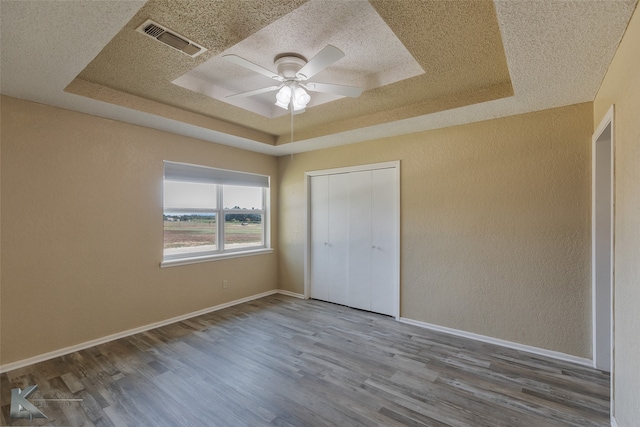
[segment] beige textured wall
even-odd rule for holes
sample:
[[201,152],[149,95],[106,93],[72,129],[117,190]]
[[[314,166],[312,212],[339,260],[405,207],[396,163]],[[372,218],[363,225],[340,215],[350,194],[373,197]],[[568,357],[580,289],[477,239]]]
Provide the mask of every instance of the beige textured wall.
[[301,154],[279,159],[280,191],[280,288],[302,293],[304,281],[304,239],[305,205],[304,172],[314,170],[401,159],[401,316],[412,319],[584,357],[591,356],[590,295],[590,142],[592,130],[592,103],[586,103],[557,109]]
[[[7,97],[1,97],[2,142],[1,343],[1,363],[8,363],[277,288],[277,254],[272,254],[160,269],[159,264],[162,257],[162,186],[163,160],[196,163],[269,175],[277,183],[277,160],[273,157]],[[277,249],[277,187],[272,189],[272,244]],[[229,289],[222,289],[222,279],[228,280]]]
[[603,81],[594,103],[594,127],[599,124],[610,105],[614,104],[615,197],[615,310],[614,391],[615,401],[613,411],[619,426],[624,427],[637,426],[640,419],[640,324],[640,10],[636,9],[623,39]]

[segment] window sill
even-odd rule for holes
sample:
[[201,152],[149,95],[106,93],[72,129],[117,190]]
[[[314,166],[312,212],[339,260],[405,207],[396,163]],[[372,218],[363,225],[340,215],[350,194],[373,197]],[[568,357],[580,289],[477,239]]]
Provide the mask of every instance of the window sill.
[[161,268],[171,267],[198,263],[214,261],[258,255],[273,253],[275,251],[271,248],[259,248],[261,249],[250,250],[239,252],[231,252],[227,253],[198,256],[163,260],[160,264]]

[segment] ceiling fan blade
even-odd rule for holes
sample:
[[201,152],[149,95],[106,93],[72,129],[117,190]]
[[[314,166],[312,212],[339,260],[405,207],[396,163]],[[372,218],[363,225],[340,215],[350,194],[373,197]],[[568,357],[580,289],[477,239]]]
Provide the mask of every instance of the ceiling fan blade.
[[272,92],[277,90],[281,88],[283,85],[278,85],[280,86],[272,86],[254,90],[235,94],[229,95],[224,98],[237,98],[248,97],[258,95],[264,93]]
[[312,77],[345,56],[344,52],[337,48],[331,45],[327,45],[302,68],[295,76],[300,80],[306,80]]
[[283,78],[276,73],[273,72],[236,55],[224,55],[223,58],[231,62],[258,73],[275,80],[283,81]]
[[363,91],[363,88],[357,87],[323,83],[307,83],[302,86],[311,91],[326,93],[343,96],[352,97],[359,97]]

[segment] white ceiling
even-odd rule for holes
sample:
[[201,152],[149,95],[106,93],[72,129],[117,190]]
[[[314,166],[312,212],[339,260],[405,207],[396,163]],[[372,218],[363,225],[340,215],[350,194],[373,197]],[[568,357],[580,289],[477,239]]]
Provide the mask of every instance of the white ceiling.
[[441,112],[301,141],[281,146],[273,146],[67,93],[63,90],[122,28],[144,4],[143,0],[93,1],[74,0],[56,1],[1,0],[0,5],[0,92],[6,95],[215,142],[274,155],[281,155],[479,121],[585,102],[593,100],[638,0],[596,0],[592,1],[544,0],[496,0],[495,6],[515,96]]

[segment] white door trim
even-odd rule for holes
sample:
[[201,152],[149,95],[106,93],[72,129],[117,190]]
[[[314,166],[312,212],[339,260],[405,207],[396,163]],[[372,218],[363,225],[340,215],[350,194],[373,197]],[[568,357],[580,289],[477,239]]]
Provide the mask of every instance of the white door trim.
[[394,302],[395,312],[393,315],[397,321],[400,317],[400,260],[401,256],[400,249],[400,233],[401,229],[400,225],[401,221],[400,214],[400,160],[370,164],[305,172],[305,210],[306,222],[305,220],[304,271],[304,296],[307,300],[310,295],[310,248],[311,238],[310,234],[311,230],[311,193],[310,188],[311,182],[310,178],[314,176],[327,175],[381,169],[395,169],[396,178],[396,200],[394,200],[394,207],[397,220],[395,225],[396,229],[396,258],[394,264],[394,275],[395,279],[394,288],[395,301]]
[[[593,364],[595,368],[611,372],[611,414],[613,418],[614,400],[613,384],[614,360],[614,331],[615,327],[614,320],[615,294],[614,289],[615,283],[614,262],[615,193],[614,106],[612,105],[607,112],[596,129],[592,137],[592,263],[592,302]],[[609,210],[610,222],[607,237],[598,236],[597,229],[597,209],[599,204]],[[602,253],[598,254],[598,248],[605,249],[608,263],[608,277],[604,282],[598,278],[599,264],[603,262]],[[604,183],[608,188],[609,194],[597,196],[598,179],[605,179]],[[604,147],[606,154],[599,154],[605,158],[599,158],[597,148],[602,144],[609,144]],[[598,297],[599,290],[604,290],[608,296],[608,302]],[[606,176],[597,173],[598,168],[605,166]],[[603,333],[603,328],[609,333]]]
[[397,161],[393,161],[370,164],[360,165],[345,167],[329,169],[310,171],[305,172],[305,178],[311,176],[328,175],[361,171],[367,171],[379,169],[394,168],[400,169],[400,162],[398,159]]
[[[591,222],[592,253],[591,264],[592,285],[593,351],[593,363],[595,368],[611,371],[613,343],[613,254],[613,224],[614,220],[613,205],[614,192],[613,173],[614,169],[613,130],[613,106],[611,106],[601,121],[592,138],[592,149]],[[597,212],[597,203],[605,203],[610,211],[610,226],[606,240],[598,236],[596,228]],[[597,275],[599,259],[597,253],[598,245],[604,245],[610,256],[609,263],[609,284],[598,283]],[[597,180],[597,168],[610,168],[605,179],[609,179],[610,200],[596,199]],[[597,144],[608,144],[609,164],[603,165],[597,154]],[[596,297],[601,286],[609,286],[610,303],[605,306]],[[609,339],[603,340],[598,331],[598,326],[609,321]],[[600,179],[604,178],[600,174]]]

